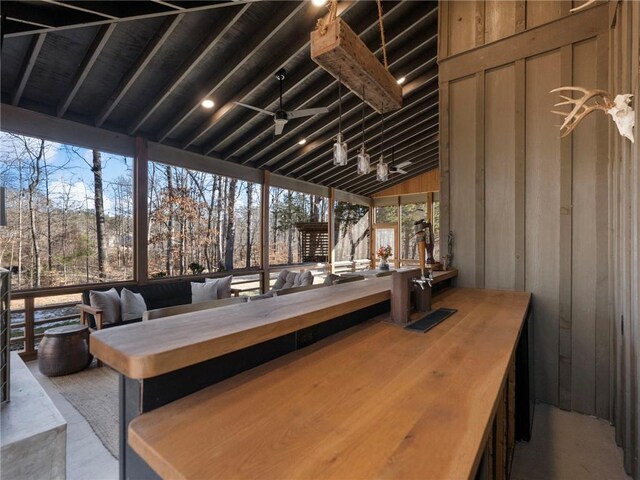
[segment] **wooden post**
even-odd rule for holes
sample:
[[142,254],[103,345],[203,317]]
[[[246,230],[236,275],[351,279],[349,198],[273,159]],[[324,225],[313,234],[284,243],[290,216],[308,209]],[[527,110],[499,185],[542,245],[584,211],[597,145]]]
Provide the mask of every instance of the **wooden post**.
[[335,254],[335,188],[330,186],[329,193],[328,225],[329,230],[328,235],[328,250],[329,272],[334,274]]
[[134,278],[138,284],[144,284],[148,283],[148,231],[149,227],[148,222],[148,159],[147,140],[141,137],[136,137],[136,151],[134,161],[134,203],[133,208],[134,230]]
[[400,234],[402,226],[401,211],[401,196],[397,196],[397,207],[396,205],[397,212],[397,227],[395,233],[394,239],[395,245],[395,260],[394,264],[396,268],[400,268],[401,264],[400,262],[401,258],[401,252],[400,248],[401,248],[400,242],[401,234]]
[[270,286],[269,259],[269,200],[270,178],[270,172],[264,170],[261,195],[261,266],[262,270],[261,287],[261,293],[265,293],[269,290]]
[[24,316],[25,324],[24,337],[25,337],[24,344],[24,350],[23,359],[27,360],[31,358],[35,351],[35,347],[34,310],[34,297],[28,297],[24,299]]

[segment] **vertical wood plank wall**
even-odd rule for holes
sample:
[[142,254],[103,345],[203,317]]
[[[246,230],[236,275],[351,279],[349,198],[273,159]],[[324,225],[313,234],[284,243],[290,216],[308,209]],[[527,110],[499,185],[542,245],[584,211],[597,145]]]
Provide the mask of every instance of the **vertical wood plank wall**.
[[618,442],[625,448],[625,469],[639,480],[638,447],[640,443],[639,411],[640,339],[640,234],[640,120],[636,120],[636,145],[620,137],[606,115],[592,114],[568,137],[560,140],[558,127],[562,119],[550,113],[558,97],[548,91],[566,84],[607,89],[614,93],[633,93],[636,114],[640,100],[638,73],[640,66],[640,2],[625,1],[602,2],[571,15],[571,1],[441,1],[439,43],[442,226],[454,231],[454,264],[460,271],[457,284],[463,286],[530,290],[533,294],[536,393],[538,400],[613,421]]
[[613,420],[616,427],[616,440],[624,449],[626,470],[636,479],[640,478],[640,321],[640,142],[640,109],[637,104],[640,94],[640,2],[611,2],[609,16],[611,20],[609,65],[610,71],[609,85],[612,92],[634,94],[634,107],[636,112],[635,145],[619,136],[611,125],[609,131],[608,195],[609,201],[609,255],[612,261],[608,268],[610,288],[612,292],[609,313],[612,319],[610,332],[614,340],[613,355],[615,368],[611,379],[613,387]]
[[[440,36],[447,36],[440,51],[442,173],[442,220],[454,233],[454,264],[459,270],[457,285],[488,288],[525,289],[532,292],[535,323],[535,364],[536,394],[539,400],[577,411],[610,419],[610,371],[602,365],[610,366],[611,338],[601,324],[608,322],[607,309],[608,239],[598,220],[608,216],[608,199],[597,186],[607,183],[607,123],[597,121],[595,115],[585,121],[571,138],[560,139],[558,126],[562,119],[550,112],[559,98],[550,89],[576,84],[607,89],[608,8],[604,3],[570,15],[567,2],[453,2],[444,7]],[[483,29],[483,36],[459,31],[470,26]],[[606,293],[599,296],[597,286]]]

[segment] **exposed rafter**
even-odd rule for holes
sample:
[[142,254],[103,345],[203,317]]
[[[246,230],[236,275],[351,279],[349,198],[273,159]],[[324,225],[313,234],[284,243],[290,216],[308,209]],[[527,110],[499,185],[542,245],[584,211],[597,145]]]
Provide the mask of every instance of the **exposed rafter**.
[[[59,114],[65,119],[111,131],[116,136],[126,133],[146,137],[152,144],[186,155],[197,169],[223,158],[229,168],[246,164],[294,179],[365,195],[381,190],[437,166],[439,151],[437,47],[437,2],[390,0],[383,1],[384,23],[391,74],[408,78],[403,87],[404,107],[385,116],[385,158],[388,163],[392,146],[396,162],[410,160],[406,175],[391,175],[388,182],[377,182],[375,173],[358,177],[352,163],[361,141],[360,100],[350,93],[343,95],[342,132],[348,144],[350,161],[348,167],[333,166],[332,145],[338,130],[337,107],[337,83],[310,59],[308,49],[313,21],[324,12],[307,1],[250,6],[255,0],[207,2],[203,1],[155,0],[144,2],[37,1],[15,2],[8,0],[0,6],[3,17],[15,16],[24,23],[5,21],[4,25],[2,102],[17,104],[45,115]],[[271,111],[278,105],[278,88],[272,88],[274,73],[281,68],[287,68],[285,107],[290,110],[329,106],[330,114],[291,121],[283,136],[272,138],[272,118],[234,107],[237,100]],[[372,51],[380,52],[378,18],[374,2],[339,2],[345,20]],[[367,107],[365,141],[373,165],[380,155],[380,116]],[[200,101],[209,95],[217,102],[211,116],[200,110]],[[19,31],[47,31],[23,41],[10,36]],[[187,30],[197,25],[201,32],[192,35]],[[78,101],[91,97],[95,102]],[[209,9],[227,7],[212,13]],[[304,137],[306,145],[297,144]]]
[[[389,69],[394,69],[406,59],[407,50],[414,53],[419,46],[435,45],[436,35],[435,15],[433,8],[420,16],[402,15],[398,24],[389,26],[390,38],[388,45],[389,49],[400,48],[401,52],[393,50],[391,54],[394,59]],[[272,143],[270,136],[264,137],[269,131],[270,124],[266,124],[259,133],[253,132],[248,133],[249,138],[264,138],[248,151],[239,154],[239,148],[224,151],[224,157],[239,156],[245,164],[252,164],[258,166],[269,165],[275,161],[273,150],[280,144],[290,144],[290,137],[297,136],[306,138],[313,134],[302,128],[315,122],[314,117],[297,124],[289,133],[287,137],[281,138]],[[315,101],[319,100],[325,95],[336,90],[335,81],[327,75],[323,79],[323,87],[316,90],[312,87],[308,91],[308,97],[301,102],[296,104],[294,108],[308,108],[316,105]],[[431,24],[424,35],[424,40],[417,46],[407,40],[416,28],[426,27]],[[343,113],[347,116],[350,109],[361,104],[351,92],[344,95],[343,102],[350,102],[347,107],[343,107]],[[379,27],[375,18],[363,34],[374,31]],[[336,93],[330,97],[330,108],[337,107]],[[399,6],[387,11],[387,15],[391,16]],[[380,53],[382,48],[377,48],[375,53]],[[260,160],[260,157],[268,158],[269,161]],[[395,47],[404,41],[400,47]],[[208,148],[205,152],[213,151]],[[326,124],[325,118],[322,124]]]
[[18,105],[29,78],[46,37],[46,34],[40,34],[31,39],[32,40],[20,73],[18,83],[13,93],[11,101],[12,105]]
[[[297,41],[291,42],[276,56],[273,57],[268,65],[264,67],[263,71],[272,73],[265,78],[264,76],[257,77],[240,90],[232,99],[217,109],[215,113],[195,130],[183,143],[183,148],[186,148],[196,142],[227,115],[232,109],[236,107],[235,103],[245,101],[253,92],[267,81],[272,81],[277,71],[286,66],[290,59],[307,50],[310,42],[304,37],[300,37]],[[354,6],[356,2],[339,4],[338,15],[342,15]],[[218,145],[217,143],[206,148],[205,154],[208,154],[215,150]],[[291,84],[296,84],[289,77],[286,83]],[[311,71],[317,71],[314,67]],[[304,76],[306,79],[310,73]]]
[[168,82],[163,90],[156,95],[149,105],[136,119],[128,128],[128,133],[133,134],[139,130],[144,123],[156,110],[176,89],[180,84],[186,80],[199,63],[203,61],[212,49],[221,41],[224,36],[245,13],[249,9],[250,3],[241,7],[236,13],[233,18],[219,29],[214,31],[200,46],[188,60],[183,65],[180,71]]
[[[94,4],[93,8],[80,8],[76,5],[61,1],[47,0],[50,5],[59,7],[55,17],[43,18],[41,22],[34,20],[29,21],[28,9],[26,13],[22,10],[13,15],[8,15],[7,19],[17,23],[31,25],[32,28],[20,29],[8,23],[5,38],[43,33],[57,32],[79,28],[105,25],[116,22],[120,23],[161,17],[183,13],[192,13],[227,7],[236,7],[242,4],[256,3],[265,0],[236,0],[201,4],[191,7],[184,7],[179,10],[166,4],[164,9],[159,11],[156,9],[143,13],[126,14],[120,17],[103,12],[95,10],[96,5],[108,2],[85,2],[85,4]],[[13,0],[9,1],[5,0],[1,3],[3,11],[9,4],[28,5],[27,3]],[[133,4],[139,4],[162,5],[158,2],[127,2]],[[71,12],[79,13],[83,12],[90,16],[80,17],[74,16]],[[52,22],[52,18],[58,18],[59,22]],[[110,2],[116,4],[121,2]]]
[[[211,87],[206,91],[198,92],[189,106],[184,109],[163,128],[157,138],[161,142],[174,132],[189,116],[199,109],[202,99],[214,95],[217,90],[237,72],[286,25],[296,17],[308,4],[302,3],[297,4],[289,2],[279,9],[278,13],[286,13],[282,17],[275,14],[263,24],[259,31],[252,35],[248,44],[238,48],[233,54],[234,61],[223,71],[215,77]],[[187,148],[200,136],[193,136],[182,144],[182,148]],[[296,7],[287,12],[287,8],[292,4]]]
[[160,30],[141,55],[125,79],[124,79],[113,93],[95,120],[95,126],[101,126],[124,97],[131,87],[144,71],[151,61],[174,31],[175,29],[185,17],[185,14],[181,14],[174,17],[171,17],[166,20]]
[[66,95],[59,104],[57,111],[57,117],[63,117],[68,108],[75,97],[83,82],[89,73],[108,41],[118,24],[110,24],[101,27],[77,72],[70,89]]

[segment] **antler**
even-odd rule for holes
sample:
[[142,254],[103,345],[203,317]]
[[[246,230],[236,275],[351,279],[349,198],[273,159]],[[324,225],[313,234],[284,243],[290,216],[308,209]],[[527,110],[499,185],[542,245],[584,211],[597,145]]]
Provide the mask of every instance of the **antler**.
[[[583,93],[582,98],[574,99],[564,95],[559,95],[564,101],[556,104],[553,106],[575,105],[571,112],[552,111],[552,113],[566,117],[560,129],[562,133],[560,137],[564,137],[571,133],[578,123],[590,113],[596,110],[603,110],[605,113],[613,104],[610,93],[604,90],[594,89],[590,90],[582,87],[562,87],[551,90],[551,94],[559,91],[579,92]],[[602,97],[604,104],[596,103],[592,105],[586,105],[589,100],[598,96]]]
[[570,9],[570,12],[573,13],[580,11],[592,4],[596,2],[596,0],[587,0],[585,3],[577,7]]

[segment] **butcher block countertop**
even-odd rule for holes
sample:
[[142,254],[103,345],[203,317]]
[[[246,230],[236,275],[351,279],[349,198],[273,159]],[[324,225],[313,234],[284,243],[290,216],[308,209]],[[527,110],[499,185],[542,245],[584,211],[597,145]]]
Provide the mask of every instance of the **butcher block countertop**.
[[[129,378],[142,379],[153,377],[189,366],[317,324],[382,302],[390,298],[391,277],[382,277],[307,291],[284,296],[178,315],[165,318],[102,330],[91,334],[90,345],[91,353],[105,363]],[[435,283],[456,276],[457,269],[446,272],[434,272]]]
[[128,436],[130,445],[162,478],[183,479],[219,478],[224,479],[315,479],[422,478],[445,479],[469,478],[474,474],[481,457],[511,359],[514,354],[530,301],[530,293],[452,288],[434,297],[434,307],[456,308],[458,312],[424,335],[384,321],[389,318],[385,314],[303,349],[287,355],[140,416],[131,422]]

